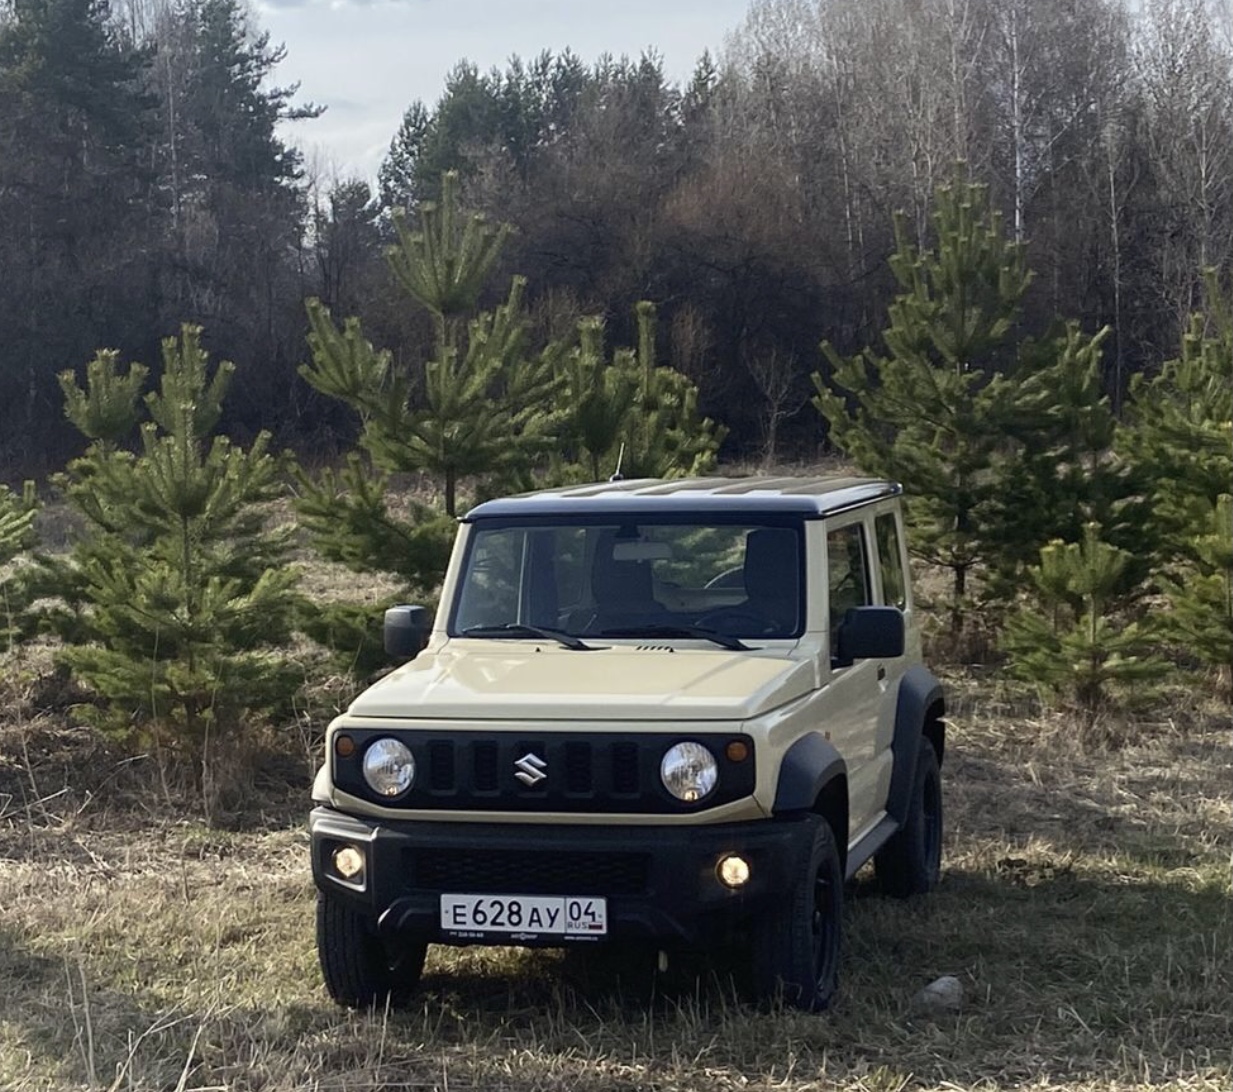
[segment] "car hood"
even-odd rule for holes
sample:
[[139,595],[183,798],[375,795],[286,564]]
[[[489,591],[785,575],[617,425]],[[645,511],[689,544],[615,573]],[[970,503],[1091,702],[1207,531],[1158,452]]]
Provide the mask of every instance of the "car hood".
[[805,694],[814,684],[813,664],[786,658],[790,649],[776,650],[778,654],[661,646],[616,646],[583,652],[530,641],[452,639],[435,652],[426,652],[365,690],[349,707],[351,716],[428,719],[671,720],[741,720],[754,717]]

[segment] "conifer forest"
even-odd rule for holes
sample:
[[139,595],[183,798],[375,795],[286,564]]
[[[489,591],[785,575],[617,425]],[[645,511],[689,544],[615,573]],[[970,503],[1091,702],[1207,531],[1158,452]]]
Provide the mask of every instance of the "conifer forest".
[[878,345],[898,285],[890,265],[898,212],[911,242],[929,244],[933,197],[960,164],[983,185],[1033,273],[1008,340],[1019,342],[1071,321],[1090,334],[1109,327],[1100,351],[1100,388],[1120,415],[1134,375],[1157,373],[1204,302],[1204,269],[1233,266],[1233,119],[1229,6],[1221,0],[755,0],[720,56],[701,56],[689,81],[671,83],[654,56],[585,63],[568,53],[526,57],[485,73],[460,60],[436,102],[410,102],[375,181],[309,175],[289,120],[329,107],[301,101],[280,70],[283,52],[237,0],[3,0],[0,12],[0,449],[8,479],[55,470],[79,450],[55,378],[105,347],[147,364],[185,321],[202,326],[208,350],[238,367],[221,427],[238,438],[269,428],[277,445],[338,454],[355,439],[349,418],[297,373],[306,356],[306,299],[317,298],[340,319],[359,316],[371,341],[404,359],[432,353],[435,334],[389,273],[383,251],[395,241],[394,213],[438,196],[444,171],[458,171],[465,205],[514,228],[481,302],[495,307],[511,275],[522,275],[533,340],[574,339],[579,318],[600,317],[613,344],[634,344],[639,300],[657,305],[659,358],[698,385],[700,411],[727,427],[724,456],[811,458],[831,445],[825,424],[807,405],[824,338],[843,354]]

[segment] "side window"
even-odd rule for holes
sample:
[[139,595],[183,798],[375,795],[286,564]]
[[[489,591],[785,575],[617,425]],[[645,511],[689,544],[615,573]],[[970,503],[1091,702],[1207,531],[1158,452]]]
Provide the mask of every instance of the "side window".
[[827,537],[829,594],[829,620],[832,637],[848,609],[868,605],[871,601],[869,574],[864,544],[864,526],[856,523],[830,531]]
[[891,512],[876,517],[875,529],[881,573],[884,602],[904,610],[906,606],[906,585],[900,537],[895,517]]

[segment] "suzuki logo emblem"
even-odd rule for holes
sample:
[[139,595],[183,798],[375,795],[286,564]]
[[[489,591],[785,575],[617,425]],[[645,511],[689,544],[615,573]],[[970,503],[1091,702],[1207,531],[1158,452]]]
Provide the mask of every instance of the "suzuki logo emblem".
[[526,786],[531,787],[546,779],[548,775],[544,772],[548,764],[533,753],[528,753],[515,762],[516,772],[514,776]]

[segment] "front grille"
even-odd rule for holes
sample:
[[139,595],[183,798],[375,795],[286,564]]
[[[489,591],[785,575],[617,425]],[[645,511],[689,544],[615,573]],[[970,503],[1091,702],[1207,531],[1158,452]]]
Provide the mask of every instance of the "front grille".
[[496,793],[499,789],[498,762],[498,748],[496,742],[476,742],[472,750],[472,787],[476,793]]
[[[626,733],[509,733],[420,731],[392,727],[388,730],[366,729],[348,730],[356,745],[352,756],[333,756],[335,785],[349,793],[405,809],[460,811],[686,814],[715,807],[751,795],[755,784],[755,759],[733,762],[726,757],[727,743],[741,739],[750,753],[753,746],[749,736],[683,732],[679,735],[649,734],[632,738]],[[699,804],[686,804],[669,795],[660,780],[660,764],[667,749],[684,738],[701,742],[711,750],[719,766],[718,788]],[[374,738],[394,736],[411,748],[418,772],[411,791],[394,802],[374,797],[362,778],[361,765],[365,748]]]
[[567,792],[578,794],[591,793],[593,786],[592,754],[590,746],[585,743],[571,742],[566,744],[566,780]]
[[[461,734],[448,740],[432,739],[426,744],[429,757],[426,796],[440,806],[451,806],[451,801],[489,797],[500,800],[503,808],[507,801],[576,802],[636,802],[649,781],[636,743],[555,736],[474,737]],[[528,756],[534,756],[535,761],[518,766]]]
[[421,890],[450,893],[548,895],[638,895],[645,892],[647,881],[647,859],[645,854],[622,852],[587,853],[559,851],[537,855],[501,851],[421,848],[404,850],[404,865],[414,887]]
[[455,753],[452,744],[446,741],[435,741],[429,745],[429,784],[432,791],[448,791],[455,782]]
[[638,789],[637,779],[638,775],[637,745],[629,742],[618,742],[611,745],[613,780],[614,789],[617,793],[626,794],[636,793]]

